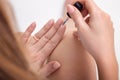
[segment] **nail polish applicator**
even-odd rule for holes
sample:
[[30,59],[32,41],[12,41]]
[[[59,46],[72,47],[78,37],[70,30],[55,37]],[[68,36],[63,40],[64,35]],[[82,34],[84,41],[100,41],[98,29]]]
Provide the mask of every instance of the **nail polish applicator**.
[[[73,7],[74,6],[81,12],[83,8],[83,5],[78,1],[75,3],[74,3]],[[69,19],[70,18],[71,18],[70,14],[67,12],[67,16],[68,16],[63,23],[63,26]]]

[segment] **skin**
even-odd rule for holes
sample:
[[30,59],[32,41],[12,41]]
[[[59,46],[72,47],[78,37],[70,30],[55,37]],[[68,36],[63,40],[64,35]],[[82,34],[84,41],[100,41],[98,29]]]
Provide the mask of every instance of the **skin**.
[[57,45],[58,45],[62,38],[64,34],[65,30],[65,26],[62,26],[63,20],[64,19],[59,19],[55,24],[53,20],[51,20],[47,23],[46,24],[41,30],[34,35],[36,37],[34,37],[31,35],[34,30],[36,26],[36,25],[37,24],[33,23],[27,28],[25,32],[21,34],[21,38],[26,46],[26,47],[28,50],[29,54],[26,54],[26,55],[28,58],[30,66],[30,70],[31,70],[38,76],[38,80],[40,77],[40,80],[42,79],[43,80],[48,80],[48,78],[47,77],[57,70],[60,66],[60,65],[61,64],[56,61],[52,61],[48,63],[46,63],[46,61],[50,55],[51,53]]
[[[104,12],[99,8],[96,5],[92,0],[85,0],[80,3],[83,3],[85,6],[84,10],[80,13],[76,8],[71,5],[69,5],[67,6],[67,10],[70,14],[75,24],[75,25],[74,27],[74,25],[72,21],[69,21],[67,25],[67,29],[63,39],[60,43],[52,53],[48,61],[59,61],[61,64],[61,68],[57,71],[51,75],[49,75],[49,79],[54,80],[96,80],[96,70],[95,61],[97,66],[99,76],[99,80],[118,80],[118,66],[115,55],[114,48],[114,32],[112,23],[110,19],[109,15]],[[85,17],[89,14],[91,15],[89,17]],[[77,31],[75,27],[76,25],[77,29]],[[99,46],[99,47],[96,46],[100,45]],[[86,18],[85,20],[83,19]]]
[[56,60],[60,62],[61,64],[61,68],[57,71],[51,75],[49,77],[50,80],[96,80],[96,68],[94,60],[90,54],[89,56],[89,53],[84,49],[82,45],[73,35],[73,31],[69,31],[72,33],[66,33],[66,36],[65,34],[64,38],[57,47],[54,51],[50,57],[49,61],[53,61]]
[[[76,8],[71,5],[69,5],[68,4],[67,9],[71,16],[73,20],[74,21],[77,28],[77,32],[76,32],[78,37],[80,38],[83,45],[88,52],[92,55],[96,62],[98,70],[99,78],[99,80],[118,80],[118,65],[115,54],[114,47],[114,31],[112,22],[109,15],[100,9],[93,1],[94,0],[86,0],[82,2],[86,5],[84,5],[88,11],[88,12],[90,16],[86,18],[86,20],[85,21],[82,15]],[[99,47],[96,46],[100,45],[99,46]]]
[[[66,24],[67,28],[66,26],[66,31],[63,39],[53,52],[50,57],[49,60],[49,61],[53,61],[56,60],[60,62],[61,64],[61,68],[57,71],[51,75],[49,77],[50,80],[95,80],[97,79],[96,74],[96,66],[95,62],[93,58],[89,53],[83,46],[80,39],[81,38],[77,39],[79,38],[73,35],[76,30],[75,26],[72,20],[69,20]],[[71,3],[71,4],[75,3],[73,1],[75,0],[70,0],[73,2],[66,2],[66,4]],[[85,9],[82,13],[85,17],[86,13],[86,10]],[[66,18],[66,17],[67,16],[63,17]],[[66,16],[66,11],[65,14]]]

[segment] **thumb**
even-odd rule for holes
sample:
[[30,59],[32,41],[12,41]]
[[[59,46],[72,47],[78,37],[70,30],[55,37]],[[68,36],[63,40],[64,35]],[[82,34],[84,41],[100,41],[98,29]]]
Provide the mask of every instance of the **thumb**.
[[60,63],[56,62],[57,61],[54,61],[50,62],[44,66],[43,67],[40,71],[40,74],[44,76],[45,77],[47,77],[53,73],[60,68]]
[[86,22],[85,22],[83,17],[81,13],[79,13],[81,12],[76,9],[78,8],[73,7],[75,6],[69,5],[67,7],[68,12],[75,23],[76,26],[81,33],[83,30],[88,30],[89,28],[89,27]]

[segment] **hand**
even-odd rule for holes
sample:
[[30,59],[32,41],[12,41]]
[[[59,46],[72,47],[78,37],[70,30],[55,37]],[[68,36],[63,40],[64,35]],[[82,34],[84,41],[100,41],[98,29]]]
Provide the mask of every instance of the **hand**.
[[[114,31],[112,22],[109,15],[101,10],[93,1],[94,0],[86,0],[84,1],[83,2],[84,6],[87,11],[83,10],[86,12],[88,12],[87,14],[85,13],[84,15],[82,11],[82,15],[74,6],[70,5],[67,6],[67,9],[75,23],[76,26],[78,30],[77,29],[78,36],[81,40],[81,41],[86,49],[90,52],[95,59],[101,57],[101,56],[103,57],[104,56],[105,58],[109,56],[110,55],[114,56]],[[86,19],[85,21],[83,15],[85,16],[86,15]],[[89,14],[88,18],[87,16]]]
[[43,79],[45,79],[51,74],[57,70],[60,66],[60,64],[59,63],[55,61],[50,61],[52,62],[46,63],[46,61],[47,59],[55,48],[59,43],[63,36],[65,31],[65,26],[62,25],[63,21],[62,19],[59,19],[55,24],[53,20],[51,20],[38,32],[33,36],[31,36],[31,35],[34,30],[36,26],[36,24],[35,23],[31,24],[28,28],[22,35],[22,39],[24,42],[27,48],[28,48],[29,54],[26,55],[31,57],[28,59],[30,60],[30,64],[32,71],[33,71],[40,77],[41,75]]
[[[73,20],[74,21],[77,28],[77,32],[75,32],[80,39],[83,45],[86,49],[94,58],[96,62],[99,76],[99,80],[118,80],[118,66],[117,61],[115,56],[114,45],[114,31],[112,22],[109,15],[102,11],[93,1],[94,0],[84,0],[83,3],[87,11],[84,10],[84,11],[89,13],[85,14],[84,15],[82,11],[81,14],[74,6],[70,5],[67,6],[67,9]],[[88,18],[87,15],[88,14],[89,14]],[[86,15],[86,17],[84,16]]]

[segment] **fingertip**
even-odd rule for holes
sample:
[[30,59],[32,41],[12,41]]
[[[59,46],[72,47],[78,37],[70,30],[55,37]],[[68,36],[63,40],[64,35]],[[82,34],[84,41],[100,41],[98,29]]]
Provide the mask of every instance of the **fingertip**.
[[26,31],[33,32],[36,27],[36,22],[32,22],[32,24],[28,27]]
[[73,6],[69,4],[67,7],[68,12],[73,20],[76,22],[79,22],[79,20],[83,20],[83,17],[80,11],[78,11],[78,9]]
[[49,25],[53,25],[54,23],[54,19],[50,19],[48,23]]
[[63,23],[63,18],[59,18],[60,23]]
[[32,27],[36,27],[36,21],[34,21],[31,25]]
[[72,14],[75,10],[73,6],[69,4],[67,6],[67,10],[69,14]]
[[31,34],[34,30],[36,27],[36,22],[32,22],[25,31],[24,34],[26,33],[30,33]]
[[35,22],[31,23],[35,25],[36,23],[36,21],[33,21]]
[[31,25],[29,30],[32,32],[33,32],[36,27],[36,22],[33,22]]
[[59,67],[61,66],[59,62],[54,62],[53,67],[55,69],[61,68]]
[[43,67],[42,72],[42,74],[43,72],[45,76],[49,76],[50,75],[60,68],[60,66],[61,66],[59,62],[55,61],[51,61],[53,62],[49,62],[46,66]]
[[64,31],[66,28],[66,26],[62,24],[61,23],[60,32],[64,32]]
[[63,22],[63,18],[59,18],[56,23],[57,24],[60,26]]

